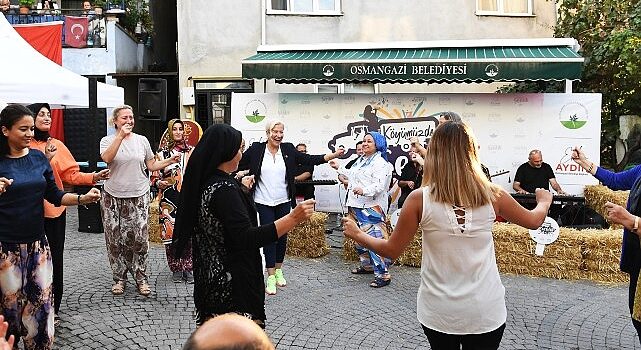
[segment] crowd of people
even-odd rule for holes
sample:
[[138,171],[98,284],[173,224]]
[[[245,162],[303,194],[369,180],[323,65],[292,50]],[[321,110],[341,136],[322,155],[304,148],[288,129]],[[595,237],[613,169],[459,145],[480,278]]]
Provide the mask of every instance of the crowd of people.
[[[62,298],[66,206],[100,203],[108,259],[112,274],[111,294],[125,294],[129,274],[139,295],[150,296],[147,265],[149,245],[148,214],[151,188],[157,193],[159,225],[173,282],[193,283],[198,330],[188,339],[184,349],[206,349],[209,343],[253,344],[253,348],[274,349],[266,334],[265,295],[274,295],[287,284],[283,270],[288,232],[314,213],[313,191],[296,182],[311,180],[314,166],[329,163],[346,192],[347,216],[343,218],[343,234],[354,241],[359,263],[350,273],[373,275],[369,287],[380,288],[391,284],[390,262],[404,251],[420,227],[423,245],[416,315],[432,349],[468,348],[498,349],[507,322],[505,291],[498,272],[491,229],[497,216],[531,230],[539,227],[548,214],[552,200],[549,185],[559,194],[564,194],[538,149],[529,153],[528,161],[518,168],[513,187],[517,193],[533,193],[537,204],[525,209],[504,189],[494,183],[479,159],[478,144],[471,129],[453,112],[444,113],[427,146],[413,139],[407,162],[398,176],[400,217],[391,233],[386,224],[393,168],[388,159],[386,136],[371,130],[356,144],[357,156],[348,162],[339,161],[345,150],[315,155],[307,154],[307,145],[284,142],[285,125],[281,120],[265,123],[265,141],[252,143],[246,150],[242,133],[229,125],[215,124],[190,142],[188,135],[195,130],[185,120],[171,119],[157,151],[153,152],[147,138],[134,132],[135,118],[131,106],[115,107],[110,120],[115,132],[100,140],[100,156],[107,164],[107,170],[83,174],[65,144],[49,135],[51,106],[41,103],[28,106],[8,105],[0,113],[0,264],[13,272],[0,274],[0,347],[11,348],[22,340],[25,349],[50,349]],[[631,189],[628,206],[606,204],[609,220],[625,226],[621,270],[630,274],[629,302],[634,326],[641,335],[641,297],[636,296],[641,256],[638,233],[641,210],[641,166],[616,174],[593,164],[577,146],[571,158],[611,189]],[[102,192],[93,187],[87,194],[64,193],[64,185],[93,185],[103,181]]]

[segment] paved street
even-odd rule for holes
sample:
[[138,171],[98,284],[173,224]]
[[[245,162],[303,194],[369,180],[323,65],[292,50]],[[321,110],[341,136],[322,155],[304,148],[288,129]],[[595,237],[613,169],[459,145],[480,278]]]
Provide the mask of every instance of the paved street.
[[[357,276],[347,273],[351,263],[343,262],[338,248],[333,248],[328,256],[318,259],[287,258],[285,272],[289,285],[267,299],[267,332],[279,349],[430,349],[415,316],[415,302],[419,269],[406,267],[392,267],[393,282],[390,286],[377,290],[366,286],[371,276]],[[153,292],[150,298],[139,297],[132,284],[127,285],[125,296],[113,296],[110,292],[111,281],[102,234],[78,233],[76,211],[73,207],[69,210],[65,260],[65,293],[61,312],[62,322],[56,331],[56,349],[179,349],[194,329],[192,286],[171,283],[162,245],[151,245],[149,271]],[[501,349],[640,349],[627,309],[627,288],[623,286],[606,286],[587,282],[565,281],[504,275],[503,280],[507,290],[508,321]],[[340,246],[340,237],[337,233],[329,237],[332,246]]]

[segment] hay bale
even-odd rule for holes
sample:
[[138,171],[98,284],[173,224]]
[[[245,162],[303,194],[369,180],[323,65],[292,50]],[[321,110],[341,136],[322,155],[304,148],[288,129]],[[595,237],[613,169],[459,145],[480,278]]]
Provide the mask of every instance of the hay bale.
[[[629,191],[614,191],[602,185],[587,185],[584,189],[584,194],[586,205],[602,216],[607,219],[607,214],[604,207],[605,203],[608,201],[625,207],[629,196]],[[622,225],[617,224],[613,224],[608,220],[608,223],[611,224],[611,228],[616,229],[623,229]]]
[[287,255],[300,257],[315,258],[329,254],[329,247],[326,241],[325,232],[325,226],[328,214],[320,212],[315,212],[309,219],[299,224],[288,233],[287,244]]
[[149,209],[148,222],[149,242],[162,243],[161,234],[161,229],[159,221],[159,200],[156,198],[150,202]]
[[422,259],[422,232],[420,227],[419,227],[408,247],[404,250],[402,254],[396,259],[395,264],[399,265],[403,265],[415,267],[420,267]]
[[546,246],[543,257],[534,255],[536,243],[531,240],[527,229],[512,224],[496,223],[493,228],[493,232],[498,268],[502,272],[561,279],[588,279],[603,283],[620,283],[628,280],[628,276],[619,270],[619,259],[621,251],[621,231],[612,229],[600,230],[595,229],[579,230],[562,227],[558,239],[553,244]]
[[345,237],[344,236],[342,251],[342,255],[344,260],[349,261],[358,261],[359,259],[357,254],[355,250],[355,243],[351,238]]
[[559,278],[570,278],[578,276],[580,269],[583,265],[580,242],[575,236],[571,234],[570,229],[562,228],[559,237],[556,242],[545,247],[544,256],[535,255],[536,244],[530,237],[528,229],[512,224],[496,223],[493,228],[493,232],[497,262],[500,272],[517,273],[526,275]]

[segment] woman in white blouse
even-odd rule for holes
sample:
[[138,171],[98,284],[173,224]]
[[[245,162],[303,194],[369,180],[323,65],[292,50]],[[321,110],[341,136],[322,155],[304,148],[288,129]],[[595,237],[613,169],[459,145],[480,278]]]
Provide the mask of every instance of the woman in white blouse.
[[422,247],[421,280],[417,300],[417,315],[432,349],[460,348],[467,349],[498,349],[504,330],[507,314],[503,286],[497,269],[491,228],[496,215],[533,230],[542,224],[553,196],[546,190],[536,189],[537,207],[529,211],[519,205],[505,190],[489,182],[483,173],[478,159],[476,142],[470,129],[460,122],[449,122],[437,127],[427,150],[422,187],[408,196],[394,231],[389,240],[376,239],[361,231],[355,222],[348,218],[343,219],[345,235],[362,245],[383,255],[396,259],[412,240],[419,225],[422,231]]
[[[388,234],[385,221],[388,203],[387,194],[392,176],[392,166],[387,160],[387,144],[385,136],[377,132],[369,132],[364,138],[362,145],[363,155],[348,169],[344,166],[339,168],[337,163],[333,161],[329,164],[338,171],[339,175],[345,175],[348,179],[348,193],[347,204],[350,217],[358,222],[359,225],[370,237],[388,239]],[[374,280],[370,283],[371,287],[377,288],[389,285],[391,278],[388,268],[390,263],[388,258],[357,244],[355,248],[360,260],[360,266],[350,271],[355,274],[374,274]]]

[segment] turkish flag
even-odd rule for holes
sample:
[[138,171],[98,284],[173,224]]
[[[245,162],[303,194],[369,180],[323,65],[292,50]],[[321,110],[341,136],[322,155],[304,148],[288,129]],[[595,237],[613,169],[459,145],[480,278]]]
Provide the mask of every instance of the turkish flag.
[[[44,23],[17,25],[13,26],[17,33],[35,49],[41,54],[59,65],[62,65],[62,22],[54,22],[52,23]],[[52,137],[64,142],[63,110],[54,108],[51,112],[52,124],[49,132]],[[46,102],[48,101],[31,101],[34,103]]]
[[87,17],[78,17],[66,16],[64,29],[65,33],[65,42],[68,46],[78,48],[82,48],[86,47],[87,43],[88,21]]

